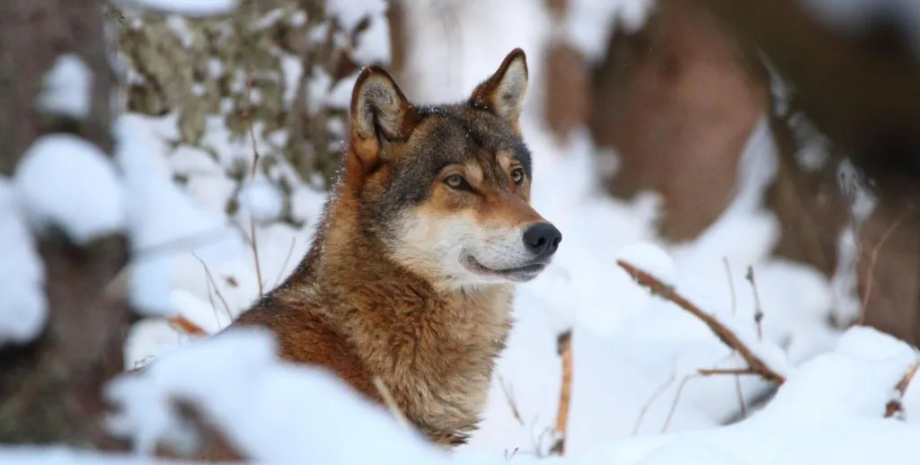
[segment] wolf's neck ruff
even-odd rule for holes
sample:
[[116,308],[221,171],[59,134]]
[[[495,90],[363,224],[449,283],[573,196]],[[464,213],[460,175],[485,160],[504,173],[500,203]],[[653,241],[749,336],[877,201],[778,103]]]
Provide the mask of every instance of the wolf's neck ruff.
[[355,354],[371,369],[370,376],[379,376],[390,390],[403,413],[431,438],[444,443],[458,443],[475,427],[485,403],[495,359],[503,347],[511,326],[512,284],[483,285],[473,290],[437,290],[434,284],[389,259],[380,241],[362,231],[352,205],[351,190],[346,187],[330,204],[317,241],[308,256],[316,254],[313,263],[266,297],[285,307],[313,306],[328,326],[335,328],[351,345]]

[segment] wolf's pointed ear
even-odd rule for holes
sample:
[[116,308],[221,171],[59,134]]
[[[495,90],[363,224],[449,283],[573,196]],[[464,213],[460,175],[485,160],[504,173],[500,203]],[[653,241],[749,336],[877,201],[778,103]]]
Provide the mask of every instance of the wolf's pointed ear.
[[528,72],[525,53],[522,49],[517,48],[508,54],[497,71],[488,79],[477,86],[470,97],[469,102],[473,106],[485,108],[511,123],[514,128],[519,130],[518,122],[527,88],[528,78]]
[[415,110],[387,72],[375,65],[363,69],[356,80],[353,91],[351,105],[351,144],[365,169],[371,169],[382,161],[382,149],[385,143],[408,139],[415,124]]

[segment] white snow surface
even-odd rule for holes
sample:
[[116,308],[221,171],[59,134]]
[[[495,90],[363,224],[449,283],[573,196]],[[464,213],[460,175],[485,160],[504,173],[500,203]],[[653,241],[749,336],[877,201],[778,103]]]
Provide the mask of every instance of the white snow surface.
[[67,134],[51,134],[39,138],[25,153],[14,174],[14,187],[24,213],[35,230],[42,232],[51,226],[61,228],[76,244],[85,244],[101,236],[121,231],[126,227],[126,215],[124,189],[122,181],[111,160],[96,146],[76,136]]
[[366,18],[381,15],[386,11],[387,5],[384,0],[352,0],[346,1],[328,0],[326,3],[327,13],[339,19],[340,25],[347,31],[353,31],[361,21]]
[[11,182],[6,178],[0,175],[0,246],[2,250],[0,254],[0,347],[7,343],[23,343],[32,340],[41,332],[47,317],[47,304],[44,292],[44,272],[43,263],[37,253],[33,237],[19,209]]
[[38,98],[37,106],[45,113],[61,115],[79,119],[85,118],[90,113],[91,99],[91,93],[93,78],[92,72],[84,62],[76,54],[66,53],[58,56],[44,79],[42,92]]

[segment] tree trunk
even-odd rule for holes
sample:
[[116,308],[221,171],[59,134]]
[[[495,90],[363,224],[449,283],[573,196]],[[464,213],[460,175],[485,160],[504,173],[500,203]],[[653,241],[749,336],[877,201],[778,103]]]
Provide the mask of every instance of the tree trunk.
[[[106,382],[123,368],[123,344],[129,313],[122,298],[106,294],[105,290],[127,261],[128,251],[126,239],[118,234],[100,238],[85,246],[74,245],[62,234],[52,233],[38,239],[38,249],[44,262],[48,317],[44,332],[29,344],[3,346],[0,352],[0,443],[60,443],[95,449],[115,449],[122,445],[106,435],[102,419],[106,408],[100,392]],[[110,119],[110,99],[113,82],[105,53],[101,3],[95,0],[6,0],[0,3],[0,141],[0,170],[7,175],[14,173],[17,163],[31,144],[42,135],[57,132],[73,133],[97,145],[106,153],[111,152]],[[43,78],[59,55],[70,52],[79,57],[93,73],[90,114],[82,120],[51,118],[38,112],[35,106]]]

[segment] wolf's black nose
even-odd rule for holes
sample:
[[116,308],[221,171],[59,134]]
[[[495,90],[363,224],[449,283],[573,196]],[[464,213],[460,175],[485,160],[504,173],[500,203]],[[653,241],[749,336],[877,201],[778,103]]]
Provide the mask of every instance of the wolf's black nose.
[[526,248],[534,254],[542,257],[552,255],[557,249],[562,237],[561,232],[554,226],[551,223],[546,222],[536,224],[527,229],[522,237]]

